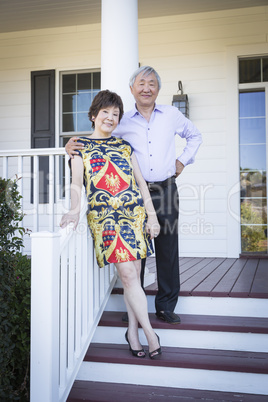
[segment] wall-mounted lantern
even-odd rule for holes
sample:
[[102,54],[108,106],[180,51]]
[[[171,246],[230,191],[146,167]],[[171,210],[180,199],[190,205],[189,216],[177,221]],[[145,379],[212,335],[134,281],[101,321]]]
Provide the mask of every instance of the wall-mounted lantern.
[[178,94],[173,96],[172,105],[176,107],[184,114],[186,118],[189,118],[189,106],[188,95],[183,93],[182,81],[178,81]]

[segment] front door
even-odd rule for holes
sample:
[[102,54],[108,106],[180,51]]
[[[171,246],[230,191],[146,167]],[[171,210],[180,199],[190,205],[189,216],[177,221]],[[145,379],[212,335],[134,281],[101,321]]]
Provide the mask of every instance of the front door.
[[[240,182],[241,230],[241,254],[268,254],[267,229],[267,178],[268,156],[267,148],[268,140],[267,120],[268,90],[268,83],[263,80],[268,77],[263,72],[264,63],[260,64],[261,72],[260,76],[256,76],[256,68],[252,68],[253,64],[251,58],[250,63],[246,62],[243,78],[251,82],[244,83],[241,77],[242,71],[240,66],[240,79],[243,83],[240,87],[239,96],[239,117],[240,151]],[[251,83],[256,79],[260,80],[260,83]]]

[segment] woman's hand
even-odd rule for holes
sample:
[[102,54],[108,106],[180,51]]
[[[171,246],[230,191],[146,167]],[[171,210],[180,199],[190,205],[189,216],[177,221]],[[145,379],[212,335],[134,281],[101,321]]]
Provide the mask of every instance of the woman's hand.
[[160,227],[156,214],[150,214],[150,215],[148,218],[146,225],[146,232],[150,235],[150,239],[152,239],[158,236],[160,232]]
[[75,155],[79,154],[78,153],[77,150],[80,150],[84,148],[84,147],[83,143],[78,142],[79,140],[79,138],[77,137],[71,137],[65,146],[65,149],[71,159],[73,159]]
[[71,211],[67,212],[69,213],[64,214],[61,220],[60,225],[61,228],[65,228],[69,223],[73,223],[73,230],[75,230],[76,229],[79,222],[80,214],[81,213],[75,213]]

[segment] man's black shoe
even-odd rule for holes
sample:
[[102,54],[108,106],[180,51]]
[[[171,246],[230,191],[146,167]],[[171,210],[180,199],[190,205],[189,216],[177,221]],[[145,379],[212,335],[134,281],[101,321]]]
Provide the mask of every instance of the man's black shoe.
[[127,312],[123,314],[122,319],[123,322],[128,323],[128,313]]
[[156,316],[160,319],[170,324],[177,324],[181,323],[180,317],[176,314],[174,312],[168,311],[164,311],[162,312],[156,312]]

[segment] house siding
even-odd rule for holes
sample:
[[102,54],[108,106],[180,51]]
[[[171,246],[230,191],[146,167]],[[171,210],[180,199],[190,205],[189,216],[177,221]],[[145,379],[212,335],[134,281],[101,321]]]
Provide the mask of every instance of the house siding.
[[[187,167],[177,181],[180,192],[180,256],[227,257],[238,257],[240,249],[239,219],[233,217],[229,210],[230,193],[239,179],[237,92],[238,79],[237,70],[237,57],[241,55],[250,56],[260,52],[268,54],[268,6],[213,12],[145,19],[139,20],[139,60],[142,65],[148,64],[154,66],[162,78],[162,87],[158,99],[159,103],[171,104],[173,95],[177,93],[178,81],[182,81],[184,92],[188,94],[190,106],[190,118],[203,134],[203,143],[199,151],[194,164]],[[30,71],[56,69],[56,146],[58,145],[59,129],[59,73],[66,70],[99,69],[101,65],[101,24],[88,25],[0,34],[0,149],[22,149],[30,147]],[[233,209],[239,214],[239,192],[232,196]],[[182,151],[185,143],[178,138],[177,143],[178,156]],[[112,46],[120,46],[120,41]]]

